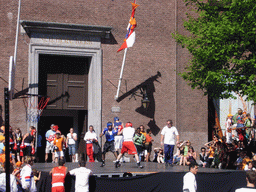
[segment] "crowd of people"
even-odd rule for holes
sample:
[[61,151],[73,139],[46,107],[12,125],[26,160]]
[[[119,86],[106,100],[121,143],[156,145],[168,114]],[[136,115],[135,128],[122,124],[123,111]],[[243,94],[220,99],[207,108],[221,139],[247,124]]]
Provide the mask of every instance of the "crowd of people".
[[[190,140],[181,141],[177,128],[173,125],[172,120],[167,120],[166,126],[161,130],[161,146],[154,147],[154,155],[153,162],[164,163],[166,167],[176,165],[194,167],[194,165],[208,168],[231,169],[250,171],[256,170],[255,127],[254,119],[248,114],[239,109],[235,115],[228,114],[225,125],[226,131],[221,139],[217,131],[213,136],[213,140],[204,144],[201,148],[200,153],[196,153]],[[108,152],[112,152],[115,158],[114,165],[117,168],[121,166],[121,163],[125,162],[124,155],[126,153],[132,155],[137,164],[138,168],[143,168],[141,162],[151,162],[150,158],[154,141],[151,130],[146,128],[142,125],[135,129],[130,121],[124,125],[118,117],[114,117],[114,122],[108,122],[106,126],[99,135],[99,137],[105,137],[105,142],[102,149],[99,144],[98,137],[91,124],[84,137],[86,144],[86,153],[90,162],[94,162],[96,158],[101,163],[100,167],[104,167],[106,163],[105,159]],[[24,173],[33,175],[31,167],[32,163],[36,160],[36,152],[35,147],[38,140],[35,127],[31,126],[28,133],[22,134],[18,127],[15,131],[10,127],[9,131],[10,159],[11,165],[9,170],[13,170],[13,174],[16,178],[17,188],[28,189],[28,180],[23,178]],[[76,161],[76,149],[77,135],[71,127],[66,137],[60,131],[58,125],[52,124],[50,128],[45,135],[46,142],[45,155],[45,162],[47,162],[51,152],[52,162],[59,163],[59,167],[63,166],[63,161],[65,164],[65,152],[67,148],[71,163]],[[3,125],[0,130],[0,161],[5,167],[5,129]],[[40,176],[38,171],[34,170],[34,176],[30,181],[36,182]],[[84,162],[80,165],[84,168]],[[177,148],[174,155],[175,145]],[[50,173],[54,175],[54,170]],[[35,187],[30,184],[29,187]]]

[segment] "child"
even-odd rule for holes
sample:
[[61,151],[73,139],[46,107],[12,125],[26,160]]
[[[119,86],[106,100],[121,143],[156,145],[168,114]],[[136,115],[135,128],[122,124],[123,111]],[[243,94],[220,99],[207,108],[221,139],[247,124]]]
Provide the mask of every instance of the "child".
[[20,174],[22,162],[20,161],[19,160],[16,164],[16,168],[14,169],[13,174],[15,176],[19,179],[20,179]]
[[16,163],[16,167],[13,172],[12,175],[14,175],[16,178],[18,190],[18,192],[23,191],[21,184],[20,177],[20,175],[22,163],[23,162],[19,161]]
[[63,147],[64,143],[64,139],[61,137],[61,133],[58,129],[58,131],[56,131],[56,137],[53,142],[53,143],[55,150],[55,162],[57,163],[59,158],[62,159],[64,158]]
[[158,154],[157,161],[159,163],[164,163],[164,153],[162,148],[161,147]]
[[33,173],[34,179],[36,183],[40,180],[41,174],[41,172],[36,170],[36,169],[31,170],[33,171]]

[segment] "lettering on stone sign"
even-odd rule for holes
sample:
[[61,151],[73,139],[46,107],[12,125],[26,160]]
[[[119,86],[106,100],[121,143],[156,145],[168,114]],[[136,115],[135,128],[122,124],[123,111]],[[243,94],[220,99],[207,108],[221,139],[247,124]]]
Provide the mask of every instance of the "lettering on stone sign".
[[92,45],[92,42],[90,41],[72,40],[60,39],[53,39],[47,38],[49,39],[43,39],[44,42],[53,43],[58,43],[73,44]]

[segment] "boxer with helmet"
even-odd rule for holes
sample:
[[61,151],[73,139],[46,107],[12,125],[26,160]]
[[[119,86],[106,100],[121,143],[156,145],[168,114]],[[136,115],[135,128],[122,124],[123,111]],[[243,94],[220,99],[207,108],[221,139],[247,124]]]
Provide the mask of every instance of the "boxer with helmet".
[[117,135],[117,130],[113,129],[113,124],[110,122],[107,123],[107,128],[104,129],[100,135],[101,138],[104,134],[106,138],[106,141],[103,148],[102,158],[102,162],[101,167],[105,166],[105,154],[109,151],[111,151],[114,155],[116,159],[117,155],[117,154],[115,150],[114,141],[114,136]]
[[135,146],[133,142],[133,138],[134,136],[135,130],[132,126],[132,124],[131,122],[127,122],[124,129],[123,129],[117,134],[123,134],[123,143],[121,151],[121,153],[119,154],[115,163],[115,167],[117,168],[120,167],[120,160],[124,153],[127,153],[131,155],[134,155],[137,162],[137,166],[140,168],[144,168],[143,167],[140,163],[138,154]]
[[[118,156],[119,153],[119,149],[120,151],[122,147],[123,137],[121,133],[120,135],[116,135],[114,139],[115,141],[115,150]],[[114,120],[114,129],[115,129],[119,132],[123,129],[123,125],[121,121],[120,122],[118,117],[115,117]]]

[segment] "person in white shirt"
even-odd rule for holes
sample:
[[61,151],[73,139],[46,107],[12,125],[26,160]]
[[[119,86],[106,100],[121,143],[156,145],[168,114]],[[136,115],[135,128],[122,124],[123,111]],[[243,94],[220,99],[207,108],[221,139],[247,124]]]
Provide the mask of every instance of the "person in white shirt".
[[[16,179],[14,175],[10,174],[10,192],[17,192],[18,190],[17,183]],[[6,191],[6,173],[1,173],[0,176],[0,191]],[[14,172],[13,171],[13,166],[10,162],[10,173]],[[3,165],[3,168],[5,172],[6,166],[6,161]]]
[[189,172],[184,175],[183,180],[183,192],[196,192],[197,190],[197,184],[195,175],[197,174],[198,170],[198,165],[193,163],[192,162],[189,166]]
[[33,175],[32,169],[31,167],[33,164],[33,160],[30,158],[32,157],[28,157],[25,161],[26,164],[25,165],[22,169],[20,173],[20,175],[22,187],[25,191],[34,192],[38,191],[37,190]]
[[82,160],[82,161],[79,162],[79,168],[76,168],[70,171],[69,170],[70,175],[74,175],[75,177],[75,192],[89,192],[89,176],[92,175],[92,171],[91,170],[86,168],[86,162]]
[[69,156],[71,161],[74,162],[75,162],[76,147],[77,135],[78,134],[74,133],[74,129],[72,128],[70,128],[70,133],[67,134],[66,146],[69,148]]
[[227,121],[225,122],[226,130],[226,142],[227,144],[231,144],[232,142],[232,123],[231,118],[232,120],[232,114],[228,114]]
[[172,120],[167,120],[167,125],[162,129],[161,134],[161,145],[165,146],[164,147],[165,160],[166,166],[173,166],[173,155],[175,144],[175,135],[176,137],[176,141],[177,145],[179,142],[179,134],[176,128],[177,127],[172,126]]
[[255,187],[256,177],[256,172],[254,171],[246,171],[246,176],[247,186],[242,188],[236,189],[235,192],[254,192],[256,191]]
[[86,142],[86,151],[87,155],[89,158],[89,162],[95,162],[94,159],[93,143],[94,142],[98,142],[97,136],[92,125],[89,126],[89,130],[90,131],[86,132],[84,139]]
[[143,167],[140,163],[139,157],[137,151],[133,142],[133,138],[135,133],[135,129],[132,127],[132,123],[131,122],[127,122],[124,129],[117,133],[119,134],[123,134],[123,143],[121,151],[121,153],[119,154],[115,163],[115,167],[117,168],[120,167],[120,159],[123,157],[124,153],[127,153],[131,155],[134,155],[137,162],[137,166],[140,168],[144,168]]

